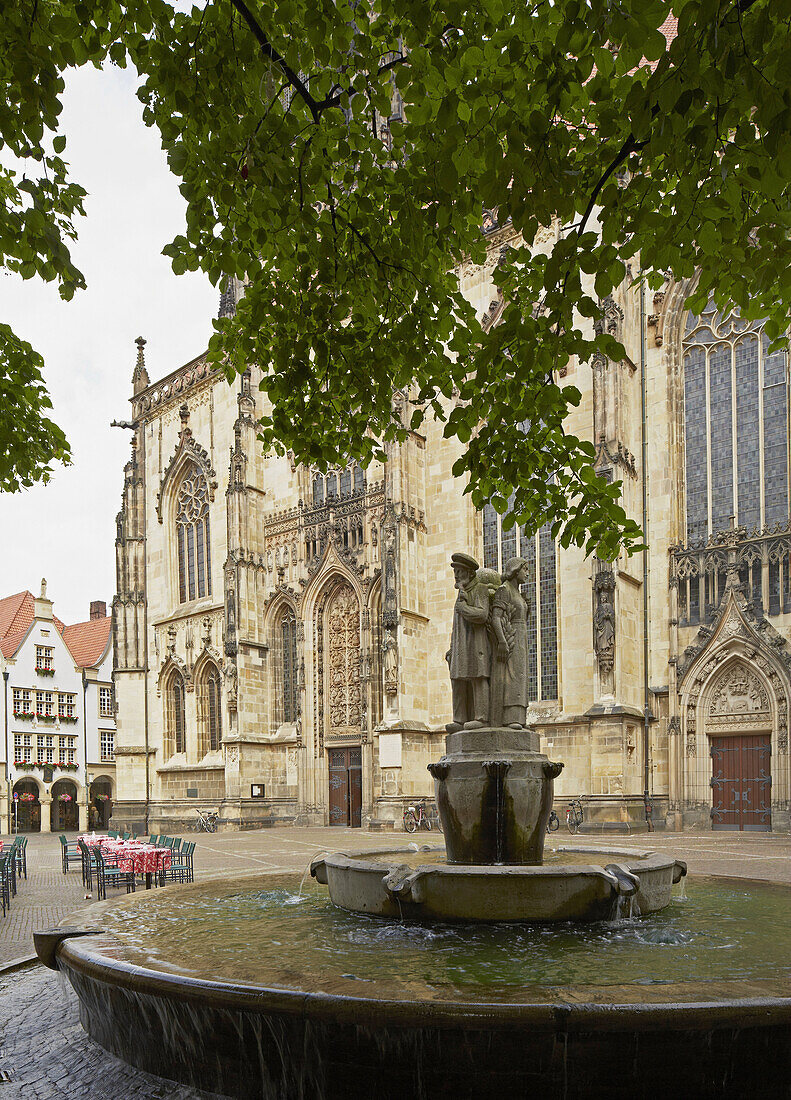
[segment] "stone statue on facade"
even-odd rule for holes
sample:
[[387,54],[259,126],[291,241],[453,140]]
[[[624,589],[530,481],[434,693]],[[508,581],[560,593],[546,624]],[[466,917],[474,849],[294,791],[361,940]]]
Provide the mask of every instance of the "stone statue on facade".
[[452,689],[453,721],[446,726],[450,733],[465,728],[472,729],[488,725],[490,704],[489,678],[491,673],[491,642],[488,628],[492,590],[486,579],[479,576],[479,566],[475,559],[465,553],[453,553],[451,559],[457,596],[454,612],[450,650],[446,655],[449,666]]
[[527,656],[528,648],[527,622],[529,607],[520,590],[520,585],[527,581],[528,562],[519,557],[513,557],[506,562],[503,573],[503,583],[497,590],[493,601],[491,618],[495,649],[490,682],[490,723],[493,727],[506,726],[516,729],[525,728],[528,702]]

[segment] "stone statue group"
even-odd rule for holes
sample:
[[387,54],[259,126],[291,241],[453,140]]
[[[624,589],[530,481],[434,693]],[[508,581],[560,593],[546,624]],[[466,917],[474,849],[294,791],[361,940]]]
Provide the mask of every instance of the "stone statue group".
[[528,562],[519,557],[510,558],[505,564],[502,576],[494,570],[481,568],[473,557],[464,553],[455,553],[450,556],[457,590],[450,649],[446,656],[449,665],[452,690],[453,721],[446,726],[450,732],[485,727],[508,727],[519,730],[525,726],[528,701],[527,658],[527,622],[529,607],[519,588],[527,579]]

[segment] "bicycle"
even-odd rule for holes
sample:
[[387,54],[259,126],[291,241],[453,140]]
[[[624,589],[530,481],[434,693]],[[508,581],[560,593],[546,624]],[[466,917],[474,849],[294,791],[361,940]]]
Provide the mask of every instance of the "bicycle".
[[566,811],[566,824],[569,832],[572,834],[577,834],[584,820],[584,814],[582,805],[580,799],[572,799]]
[[560,821],[553,808],[550,813],[546,828],[546,833],[551,833],[557,831],[560,825]]
[[425,801],[421,800],[413,805],[408,806],[404,811],[403,818],[403,824],[405,832],[412,833],[420,827],[431,832],[432,824],[425,808]]
[[196,813],[199,819],[198,826],[198,831],[202,830],[211,833],[217,832],[219,814],[215,811],[202,811],[196,808]]

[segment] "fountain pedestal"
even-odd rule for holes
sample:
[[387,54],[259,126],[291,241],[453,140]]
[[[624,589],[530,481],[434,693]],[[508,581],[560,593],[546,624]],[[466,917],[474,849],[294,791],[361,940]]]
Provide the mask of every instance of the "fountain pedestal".
[[538,750],[538,735],[534,731],[495,727],[484,727],[451,733],[446,739],[446,755],[428,767],[435,781],[435,795],[445,837],[448,863],[465,865],[521,865],[538,866],[542,864],[546,827],[552,805],[553,783],[564,764],[552,762]]

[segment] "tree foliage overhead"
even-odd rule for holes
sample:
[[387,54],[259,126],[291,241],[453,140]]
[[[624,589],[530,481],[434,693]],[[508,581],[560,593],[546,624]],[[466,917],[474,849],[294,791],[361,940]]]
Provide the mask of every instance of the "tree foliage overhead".
[[[299,462],[369,459],[432,414],[463,446],[455,473],[466,476],[476,504],[489,499],[503,512],[514,488],[513,517],[531,529],[551,521],[563,539],[607,555],[639,543],[640,532],[616,502],[618,490],[594,476],[592,444],[564,433],[564,417],[581,396],[557,374],[572,356],[584,362],[597,350],[618,359],[624,350],[589,322],[630,269],[652,284],[701,274],[689,306],[735,302],[746,317],[765,316],[773,339],[785,331],[791,299],[789,180],[791,173],[791,0],[675,0],[678,31],[669,43],[661,30],[672,6],[662,0],[387,0],[212,0],[184,13],[162,0],[18,1],[1,29],[3,80],[15,92],[0,110],[0,135],[17,157],[33,158],[46,182],[26,196],[12,172],[0,177],[6,203],[0,234],[4,261],[22,274],[58,278],[67,297],[82,282],[64,251],[82,195],[66,175],[57,120],[63,73],[74,64],[131,61],[139,73],[146,121],[157,127],[187,205],[187,231],[165,248],[176,272],[203,269],[218,286],[231,275],[248,283],[235,317],[220,321],[210,354],[230,372],[260,363],[273,412],[261,424],[264,447],[291,449]],[[501,324],[485,333],[458,288],[457,265],[485,259],[480,217],[485,206],[510,219],[525,245],[510,251],[495,273],[506,303]],[[562,226],[549,255],[531,248],[541,227]],[[406,422],[393,409],[396,389],[410,395]],[[31,237],[19,233],[22,219],[31,219]]]

